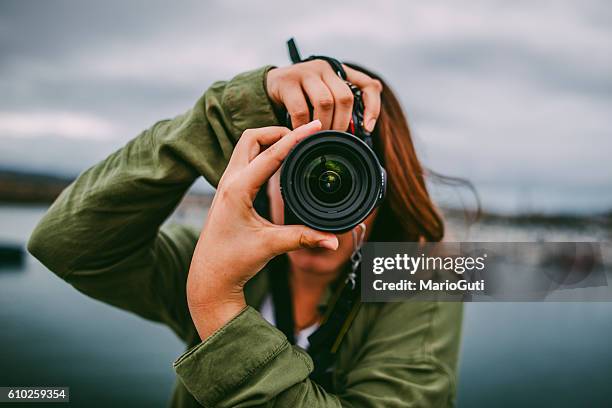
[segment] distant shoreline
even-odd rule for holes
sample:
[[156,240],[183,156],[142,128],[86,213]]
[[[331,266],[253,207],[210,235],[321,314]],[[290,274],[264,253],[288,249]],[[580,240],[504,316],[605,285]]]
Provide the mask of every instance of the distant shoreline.
[[[75,177],[48,175],[38,173],[9,170],[0,169],[0,205],[50,205],[71,182],[75,180]],[[211,205],[213,193],[190,193],[187,202],[196,202],[200,205]]]
[[68,186],[72,180],[71,178],[56,176],[45,175],[7,170],[0,170],[0,203],[9,204],[48,204],[52,203],[62,190]]
[[[50,205],[69,184],[73,181],[74,177],[46,175],[39,173],[0,169],[0,205]],[[483,211],[478,218],[478,222],[511,222],[516,225],[532,225],[565,226],[578,228],[595,223],[612,228],[612,209],[604,213],[592,214],[551,213],[552,214],[532,212],[513,214],[505,214],[493,212]],[[189,192],[180,206],[197,206],[208,207],[212,201],[214,193],[199,193]],[[443,208],[442,212],[447,216],[457,219],[464,218],[468,223],[474,220],[474,213],[456,208]]]

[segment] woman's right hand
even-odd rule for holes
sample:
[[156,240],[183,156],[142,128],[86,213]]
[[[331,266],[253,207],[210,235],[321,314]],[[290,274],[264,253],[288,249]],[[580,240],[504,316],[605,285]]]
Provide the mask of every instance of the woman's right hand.
[[276,255],[298,249],[319,247],[334,250],[338,247],[337,237],[333,234],[314,230],[302,225],[275,225],[258,215],[253,206],[253,201],[260,188],[279,168],[285,158],[296,143],[321,129],[321,123],[317,119],[292,131],[282,127],[269,127],[245,131],[236,146],[220,182],[193,256],[187,283],[187,299],[192,318],[202,341],[239,313],[246,305],[243,292],[244,284],[261,269]]

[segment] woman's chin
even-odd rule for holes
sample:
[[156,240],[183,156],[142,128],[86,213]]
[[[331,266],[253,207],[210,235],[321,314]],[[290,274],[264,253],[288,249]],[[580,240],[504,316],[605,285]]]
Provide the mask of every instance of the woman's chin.
[[316,248],[312,249],[303,249],[291,252],[288,254],[293,265],[298,268],[312,273],[321,274],[326,274],[335,271],[338,266],[335,261],[334,258],[335,251],[333,251],[321,248]]

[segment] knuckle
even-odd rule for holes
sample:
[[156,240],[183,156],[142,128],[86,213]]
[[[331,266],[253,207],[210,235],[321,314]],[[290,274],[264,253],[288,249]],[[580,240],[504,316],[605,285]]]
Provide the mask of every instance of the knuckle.
[[307,76],[312,69],[312,68],[307,61],[306,63],[299,63],[292,66],[292,77],[298,79],[302,78],[305,76]]
[[343,106],[349,106],[353,104],[354,98],[352,92],[347,92],[340,95],[338,97],[338,103]]
[[277,79],[278,85],[277,84],[278,91],[281,95],[281,96],[294,86],[295,83],[298,82],[299,76],[297,72],[293,71],[286,71],[280,74],[279,74]]
[[298,242],[298,246],[301,247],[309,247],[311,246],[309,241],[304,231],[301,231],[299,235]]
[[334,106],[334,101],[332,97],[330,96],[326,96],[319,99],[318,104],[321,109],[327,111],[332,110]]
[[304,120],[308,120],[309,116],[309,111],[306,109],[297,109],[290,113],[291,117],[301,121]]
[[316,59],[309,61],[297,65],[301,65],[305,75],[314,73],[319,74],[325,71],[326,68],[329,67],[328,63],[320,59]]
[[381,81],[377,79],[373,79],[370,86],[376,91],[380,93],[383,89],[383,86]]
[[276,144],[274,144],[264,151],[266,152],[262,153],[265,154],[265,158],[268,160],[275,162],[280,161],[282,161],[279,148]]
[[288,84],[292,87],[296,87],[300,85],[301,79],[302,79],[304,75],[302,71],[298,69],[296,69],[287,73],[286,78],[285,77],[287,84]]
[[282,157],[278,151],[274,152],[270,152],[267,156],[266,161],[270,163],[272,165],[276,167],[280,167],[284,161],[284,157]]
[[298,242],[299,243],[297,243],[299,247],[306,247],[307,245],[307,241],[305,235],[303,231],[301,231],[299,235]]
[[219,185],[219,187],[217,190],[216,194],[222,202],[226,202],[230,200],[231,200],[234,195],[235,187],[233,184],[235,184],[235,182],[226,181],[223,185]]
[[305,232],[306,231],[302,230],[299,235],[297,246],[304,248],[313,248],[317,245],[313,242]]
[[320,59],[315,59],[311,61],[309,61],[309,64],[312,64],[310,65],[318,70],[321,70],[328,66],[329,66],[328,63]]
[[250,129],[245,129],[242,134],[240,140],[247,140],[247,141],[253,138],[254,136],[254,129],[252,129],[248,128]]
[[279,69],[279,70],[276,74],[277,78],[283,81],[285,81],[294,77],[295,75],[295,70],[293,66],[288,66],[290,67],[286,67]]
[[220,199],[225,201],[231,197],[231,193],[227,188],[223,187],[222,187],[217,190],[217,194],[218,194]]

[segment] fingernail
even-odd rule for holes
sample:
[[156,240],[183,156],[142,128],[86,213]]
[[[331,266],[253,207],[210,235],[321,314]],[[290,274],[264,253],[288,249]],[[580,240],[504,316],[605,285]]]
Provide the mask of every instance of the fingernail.
[[322,125],[319,119],[315,119],[307,124],[307,126],[312,127],[321,127]]
[[376,123],[376,119],[374,118],[373,118],[369,120],[366,125],[366,129],[368,132],[372,132],[374,129]]
[[317,245],[320,247],[332,250],[336,250],[338,246],[338,240],[335,238],[327,238],[329,239],[324,239],[317,242]]

